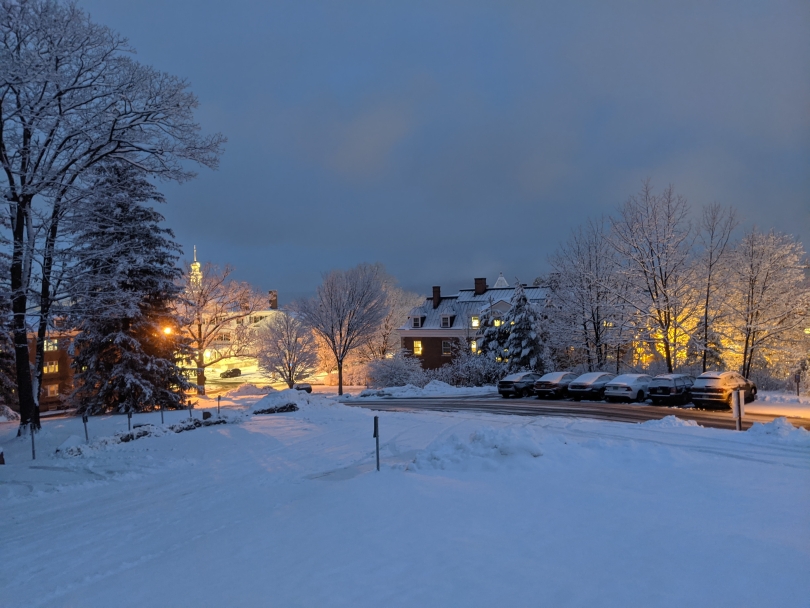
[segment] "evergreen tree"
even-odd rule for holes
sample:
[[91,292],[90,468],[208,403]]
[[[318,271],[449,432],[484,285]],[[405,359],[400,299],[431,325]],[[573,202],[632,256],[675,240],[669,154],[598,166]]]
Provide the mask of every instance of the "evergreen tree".
[[170,230],[159,226],[164,218],[147,204],[152,201],[162,202],[162,197],[140,171],[121,163],[110,163],[94,171],[91,193],[77,218],[81,223],[78,238],[82,246],[77,252],[72,285],[72,309],[79,331],[74,343],[75,399],[81,412],[100,413],[115,410],[122,412],[150,410],[158,406],[174,408],[182,406],[182,391],[190,387],[177,364],[178,357],[187,355],[187,347],[176,330],[179,324],[173,315],[171,305],[179,295],[178,279],[180,272],[176,265],[180,250]]
[[508,331],[501,318],[492,309],[493,302],[490,300],[489,306],[485,310],[480,316],[479,322],[480,330],[479,329],[478,348],[479,356],[483,356],[500,363],[504,358],[504,352]]
[[502,327],[506,330],[504,343],[505,357],[508,361],[507,366],[510,372],[525,370],[537,371],[541,372],[545,369],[546,350],[540,335],[541,320],[539,314],[526,295],[524,287],[518,281],[511,299],[511,308],[504,316]]

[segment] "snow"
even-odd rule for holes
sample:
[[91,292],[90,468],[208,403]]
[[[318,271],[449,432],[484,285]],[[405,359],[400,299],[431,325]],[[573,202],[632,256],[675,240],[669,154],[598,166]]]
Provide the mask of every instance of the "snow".
[[[498,416],[468,412],[376,412],[339,403],[334,397],[290,391],[234,398],[225,415],[229,423],[173,433],[168,427],[190,424],[187,411],[153,413],[133,415],[133,426],[158,431],[128,442],[112,441],[127,432],[126,416],[91,417],[88,426],[92,450],[67,449],[86,445],[80,418],[48,419],[36,439],[38,459],[32,462],[30,437],[16,438],[17,423],[0,423],[0,439],[7,464],[0,467],[0,540],[5,568],[0,569],[0,605],[5,606],[481,606],[806,606],[810,590],[810,532],[805,511],[810,497],[810,433],[793,429],[783,419],[742,433],[698,427],[673,418],[638,425],[560,418]],[[301,407],[297,412],[251,416],[250,411],[289,400]],[[376,472],[372,417],[380,416],[382,471]]]
[[19,421],[19,414],[7,406],[5,405],[0,405],[0,422]]
[[661,419],[657,420],[650,420],[643,423],[642,424],[650,428],[672,428],[695,427],[699,426],[694,420],[685,420],[672,415],[668,415]]
[[433,380],[422,388],[409,384],[399,387],[390,387],[382,389],[368,389],[361,392],[358,397],[414,398],[425,397],[449,397],[472,396],[488,396],[497,395],[497,390],[494,386],[474,387],[457,387],[438,380]]
[[805,395],[801,396],[797,396],[793,394],[781,392],[759,391],[755,402],[745,404],[745,410],[746,414],[763,414],[775,416],[786,416],[802,418],[810,418],[810,396]]
[[245,383],[232,390],[228,391],[225,395],[230,398],[246,396],[251,396],[264,395],[272,392],[276,389],[270,386],[260,386],[250,383]]

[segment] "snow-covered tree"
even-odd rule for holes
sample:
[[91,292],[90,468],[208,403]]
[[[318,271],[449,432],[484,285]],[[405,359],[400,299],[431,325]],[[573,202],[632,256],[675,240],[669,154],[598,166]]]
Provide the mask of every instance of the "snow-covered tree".
[[196,369],[197,394],[205,394],[205,369],[227,358],[253,355],[255,336],[248,323],[244,321],[267,306],[265,296],[254,289],[250,284],[229,279],[234,269],[227,265],[223,270],[210,263],[202,264],[196,261],[196,249],[194,261],[187,265],[186,271],[179,283],[182,289],[182,297],[176,300],[175,309],[180,322],[179,330],[188,341],[193,353],[193,362]]
[[480,356],[488,358],[498,363],[503,363],[505,358],[506,341],[508,336],[508,331],[503,322],[502,316],[493,306],[494,302],[490,299],[488,306],[483,310],[479,318],[479,334],[476,340],[477,348],[477,352]]
[[728,317],[731,350],[738,360],[741,373],[747,377],[758,360],[770,359],[776,362],[786,358],[782,366],[787,369],[793,368],[806,358],[804,329],[810,326],[810,289],[806,275],[807,263],[803,246],[794,237],[772,231],[764,233],[752,228],[743,238],[731,255],[726,302],[730,309]]
[[384,273],[378,265],[361,264],[347,271],[335,270],[326,273],[313,298],[298,301],[293,308],[300,319],[320,336],[327,345],[334,358],[338,373],[338,393],[343,395],[343,366],[348,355],[371,341],[390,310],[384,287]]
[[81,246],[74,253],[76,260],[71,279],[72,315],[79,332],[74,341],[74,378],[76,385],[73,396],[80,412],[95,414],[116,410],[122,412],[150,410],[157,406],[173,408],[182,405],[183,391],[189,386],[176,362],[183,349],[174,330],[177,322],[172,312],[172,301],[180,294],[176,282],[180,272],[176,265],[180,250],[170,230],[160,226],[164,218],[147,204],[162,199],[142,173],[123,163],[117,162],[94,167],[96,178],[93,200],[83,216],[85,228],[77,234]]
[[395,331],[402,325],[410,310],[424,302],[424,297],[414,293],[408,292],[396,286],[394,278],[384,273],[383,278],[383,287],[388,308],[388,312],[370,340],[358,350],[359,359],[364,362],[387,358],[398,352],[400,347]]
[[[50,311],[51,277],[62,221],[81,196],[83,175],[94,165],[113,159],[122,160],[149,174],[180,181],[194,176],[183,162],[189,160],[208,167],[216,167],[224,137],[202,137],[192,115],[198,103],[185,81],[134,61],[126,41],[110,29],[92,22],[75,4],[41,0],[1,0],[0,11],[0,181],[9,209],[12,254],[9,273],[21,429],[32,422],[39,427],[37,401],[29,365],[27,315],[33,312],[41,317],[37,326],[47,326]],[[33,277],[38,283],[36,309],[29,307]]]
[[373,360],[366,365],[366,370],[369,386],[376,388],[381,388],[407,385],[424,386],[428,381],[427,376],[418,359],[408,355],[405,351],[400,350],[393,357]]
[[318,362],[317,346],[312,331],[292,315],[284,311],[270,316],[256,332],[254,349],[261,370],[266,374],[280,377],[291,389],[296,382],[304,380],[316,371]]
[[685,198],[675,194],[674,188],[670,185],[659,195],[655,194],[648,180],[638,195],[632,197],[620,208],[618,217],[612,220],[612,231],[609,241],[618,254],[622,263],[621,270],[627,288],[623,297],[625,303],[634,308],[648,331],[650,340],[664,361],[668,371],[672,373],[685,357],[691,329],[690,323],[694,324],[699,306],[699,298],[695,285],[691,261],[694,236],[689,219],[689,207]]
[[526,295],[523,285],[517,282],[510,302],[511,307],[503,317],[503,326],[507,333],[504,345],[504,349],[507,360],[507,369],[511,372],[526,370],[543,372],[549,363],[545,340],[542,334],[541,318],[538,312]]

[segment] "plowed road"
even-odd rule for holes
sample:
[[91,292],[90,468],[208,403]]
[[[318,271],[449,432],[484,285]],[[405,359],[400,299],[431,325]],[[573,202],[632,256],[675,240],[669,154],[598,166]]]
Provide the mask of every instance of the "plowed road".
[[[685,420],[693,420],[702,426],[716,428],[735,429],[735,422],[730,411],[715,411],[634,404],[611,404],[600,402],[578,402],[561,400],[551,401],[532,398],[522,399],[505,399],[498,397],[444,397],[440,398],[367,398],[346,400],[344,404],[382,411],[475,411],[494,414],[541,416],[579,417],[621,422],[641,422],[660,419],[671,414]],[[742,428],[747,429],[755,422],[770,422],[775,416],[759,414],[746,414],[743,419]],[[794,426],[801,426],[810,430],[810,419],[787,417]]]

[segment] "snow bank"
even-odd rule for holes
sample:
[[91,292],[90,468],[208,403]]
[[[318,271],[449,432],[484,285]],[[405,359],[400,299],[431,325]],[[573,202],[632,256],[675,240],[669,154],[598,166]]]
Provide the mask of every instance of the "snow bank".
[[473,432],[466,441],[454,434],[446,438],[436,440],[420,453],[407,468],[412,470],[427,469],[495,469],[509,461],[528,461],[541,456],[542,452],[533,435],[527,429],[503,429],[485,428]]
[[684,420],[673,415],[669,415],[659,420],[651,420],[640,424],[646,427],[661,428],[665,429],[670,428],[699,427],[698,423],[692,420]]
[[422,388],[409,384],[399,387],[390,387],[382,389],[368,389],[361,392],[359,397],[411,398],[428,397],[442,397],[475,396],[495,394],[496,388],[491,386],[477,387],[456,387],[441,381],[433,380]]
[[20,418],[19,414],[7,406],[4,405],[0,405],[0,422],[5,422],[18,421]]
[[225,394],[226,397],[230,398],[248,396],[254,396],[265,395],[269,393],[276,392],[276,390],[270,386],[264,386],[260,387],[251,383],[247,383],[241,385]]
[[772,440],[775,440],[781,443],[785,443],[810,446],[810,432],[803,428],[794,427],[785,417],[779,417],[768,423],[754,423],[747,432],[747,436]]
[[[798,396],[794,394],[783,392],[760,391],[757,395],[757,401],[764,403],[797,404],[810,405],[810,396],[804,395]],[[750,407],[747,404],[746,408]]]

